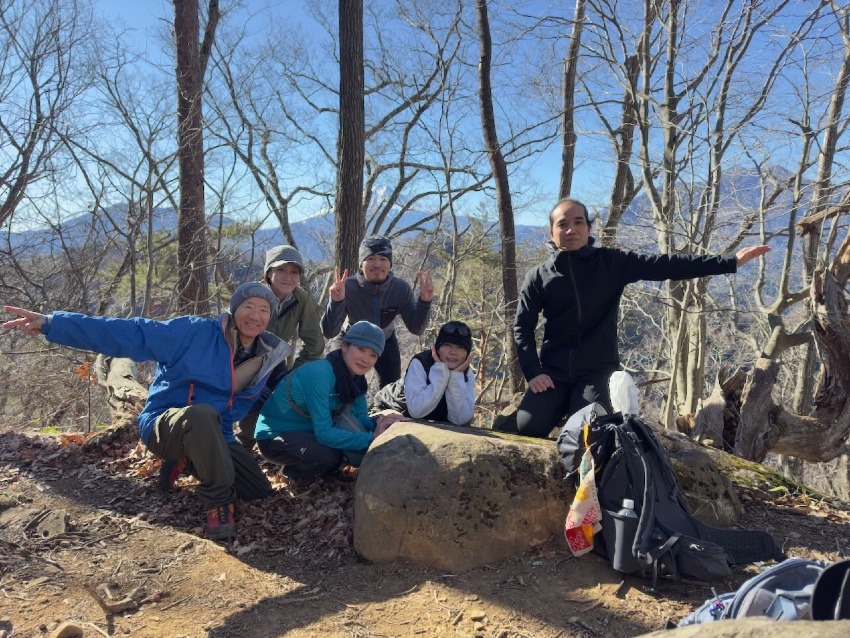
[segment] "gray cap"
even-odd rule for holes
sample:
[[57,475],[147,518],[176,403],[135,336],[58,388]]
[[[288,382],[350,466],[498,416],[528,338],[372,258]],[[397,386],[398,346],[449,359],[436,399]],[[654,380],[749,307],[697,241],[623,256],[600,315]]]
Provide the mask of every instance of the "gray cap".
[[266,253],[264,270],[263,271],[265,277],[270,269],[288,263],[295,264],[303,275],[304,271],[303,258],[299,251],[294,247],[290,245],[281,245],[269,249]]
[[385,345],[385,336],[382,330],[376,325],[364,320],[352,324],[343,335],[343,341],[347,343],[362,347],[371,349],[380,357],[383,352]]
[[278,299],[269,287],[259,282],[246,282],[237,287],[232,296],[230,302],[230,313],[234,315],[238,307],[247,299],[253,297],[257,297],[266,300],[270,305],[272,316],[276,315],[278,307]]

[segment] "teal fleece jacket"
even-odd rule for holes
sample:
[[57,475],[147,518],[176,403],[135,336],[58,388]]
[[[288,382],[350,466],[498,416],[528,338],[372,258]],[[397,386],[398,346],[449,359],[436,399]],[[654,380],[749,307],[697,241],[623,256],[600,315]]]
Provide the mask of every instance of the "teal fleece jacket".
[[[336,379],[330,363],[326,358],[303,365],[291,372],[276,388],[261,410],[254,435],[257,440],[271,439],[291,431],[308,432],[312,431],[320,444],[339,450],[366,450],[374,438],[375,423],[368,415],[365,395],[359,396],[351,405],[351,415],[366,428],[366,432],[355,432],[333,427],[333,413],[341,409],[343,405],[335,389]],[[292,407],[291,401],[308,416],[304,416]]]

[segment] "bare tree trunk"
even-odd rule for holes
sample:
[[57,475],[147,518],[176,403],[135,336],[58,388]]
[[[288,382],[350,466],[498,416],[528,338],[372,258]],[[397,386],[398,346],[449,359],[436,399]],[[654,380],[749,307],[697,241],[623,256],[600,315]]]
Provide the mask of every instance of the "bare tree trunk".
[[479,96],[484,139],[493,172],[496,189],[500,228],[502,268],[502,279],[505,298],[505,342],[511,385],[514,392],[520,391],[523,377],[519,365],[515,341],[512,337],[518,297],[516,266],[515,230],[507,166],[499,144],[495,122],[490,74],[491,66],[492,46],[486,0],[477,0],[476,4],[481,48],[479,63]]
[[364,73],[363,20],[363,0],[339,0],[340,81],[339,102],[339,130],[337,148],[337,163],[335,209],[335,253],[337,265],[352,272],[358,267],[358,254],[359,244],[365,233],[365,212],[362,205],[363,169],[365,150]]
[[617,229],[624,212],[636,194],[634,179],[631,168],[634,140],[634,133],[637,122],[637,105],[635,97],[637,89],[638,74],[640,69],[638,55],[628,56],[625,63],[627,87],[623,99],[620,140],[617,144],[617,167],[607,219],[600,232],[600,241],[603,246],[609,246],[615,243]]
[[577,0],[575,6],[573,28],[567,55],[564,64],[564,74],[563,97],[564,110],[562,118],[562,157],[559,199],[567,197],[571,194],[571,187],[574,169],[576,143],[574,101],[581,35],[584,23],[586,0]]
[[[177,62],[176,66],[178,98],[178,141],[180,200],[178,223],[178,284],[179,306],[182,313],[205,314],[209,312],[209,297],[207,279],[207,266],[206,227],[204,207],[204,163],[202,101],[204,60],[201,55],[198,0],[173,0],[175,11],[174,27]],[[204,44],[208,52],[218,15],[218,0],[211,0],[209,22]]]

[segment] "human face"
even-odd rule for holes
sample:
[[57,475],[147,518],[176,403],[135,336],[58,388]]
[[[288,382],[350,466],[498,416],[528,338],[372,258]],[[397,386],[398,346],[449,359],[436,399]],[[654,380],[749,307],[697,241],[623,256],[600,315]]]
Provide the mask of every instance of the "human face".
[[271,288],[278,299],[282,300],[289,296],[300,283],[301,272],[297,265],[290,263],[285,263],[268,270],[267,277]]
[[345,342],[343,342],[341,348],[343,355],[343,359],[350,372],[355,375],[364,375],[370,371],[374,366],[378,358],[378,354],[372,349]]
[[361,264],[361,270],[365,278],[371,283],[380,284],[386,280],[391,269],[391,263],[389,259],[382,255],[369,255]]
[[441,362],[445,363],[449,370],[453,370],[459,367],[465,361],[469,354],[466,349],[456,344],[450,343],[444,343],[436,350]]
[[271,316],[271,308],[268,301],[259,297],[249,297],[238,306],[234,314],[234,321],[239,337],[240,341],[244,347],[249,346],[257,336],[263,333],[267,327]]
[[580,204],[568,201],[561,204],[552,212],[551,219],[550,236],[554,244],[559,250],[574,251],[584,247],[588,244],[590,228],[585,216],[584,209]]

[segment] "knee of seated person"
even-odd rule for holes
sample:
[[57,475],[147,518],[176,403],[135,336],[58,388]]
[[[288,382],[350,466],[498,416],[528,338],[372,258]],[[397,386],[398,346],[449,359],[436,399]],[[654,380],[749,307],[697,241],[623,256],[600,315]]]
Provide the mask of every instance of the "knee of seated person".
[[194,404],[186,408],[184,414],[187,424],[193,428],[208,428],[214,430],[220,429],[221,423],[221,415],[215,408],[208,404]]
[[536,417],[533,413],[523,410],[518,410],[516,414],[517,430],[520,435],[531,437],[542,438],[546,437],[556,425],[543,419]]

